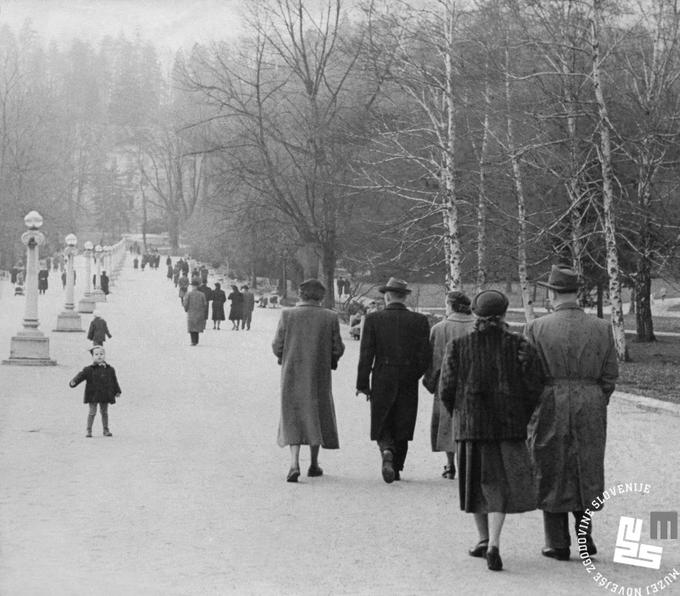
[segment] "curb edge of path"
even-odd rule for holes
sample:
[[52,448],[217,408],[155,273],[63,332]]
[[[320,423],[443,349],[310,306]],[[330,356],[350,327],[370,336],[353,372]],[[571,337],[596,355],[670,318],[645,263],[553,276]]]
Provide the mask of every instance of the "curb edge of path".
[[635,405],[638,408],[647,411],[659,413],[665,413],[680,417],[680,404],[665,401],[653,398],[623,392],[615,391],[612,397],[624,400]]

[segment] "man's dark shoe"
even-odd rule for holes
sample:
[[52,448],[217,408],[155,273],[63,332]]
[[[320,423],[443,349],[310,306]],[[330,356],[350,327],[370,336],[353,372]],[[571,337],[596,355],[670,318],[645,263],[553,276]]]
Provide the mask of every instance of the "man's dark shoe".
[[390,450],[385,450],[382,454],[382,477],[386,483],[392,483],[395,479],[395,471],[393,465],[393,454]]
[[569,560],[570,556],[570,548],[552,548],[546,547],[541,550],[543,556],[556,559],[556,560],[565,561]]

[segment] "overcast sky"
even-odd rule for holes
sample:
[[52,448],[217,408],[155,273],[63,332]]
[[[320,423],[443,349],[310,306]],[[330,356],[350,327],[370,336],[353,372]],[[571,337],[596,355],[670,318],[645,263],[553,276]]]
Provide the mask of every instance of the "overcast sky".
[[35,30],[47,41],[67,42],[76,37],[95,42],[105,35],[118,36],[121,32],[130,37],[139,31],[142,37],[155,43],[158,47],[174,50],[181,46],[188,47],[198,42],[235,37],[239,32],[240,13],[243,5],[258,0],[0,0],[0,23],[9,25],[16,30],[20,28],[26,19],[30,19]]

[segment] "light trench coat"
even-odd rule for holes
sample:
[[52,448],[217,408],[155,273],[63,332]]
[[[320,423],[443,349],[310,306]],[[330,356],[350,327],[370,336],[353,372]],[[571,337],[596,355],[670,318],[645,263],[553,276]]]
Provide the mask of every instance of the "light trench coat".
[[272,348],[281,365],[281,411],[277,442],[279,446],[292,445],[319,445],[327,449],[339,449],[339,441],[332,393],[331,372],[344,352],[345,347],[341,339],[337,313],[313,303],[302,302],[294,307],[282,311],[273,343]]
[[456,447],[453,432],[453,425],[451,416],[441,402],[439,382],[442,364],[444,361],[447,345],[454,339],[470,333],[474,327],[475,316],[461,313],[452,312],[447,318],[434,325],[430,331],[430,344],[432,351],[432,361],[423,378],[423,384],[434,396],[431,423],[431,446],[433,452],[456,452]]
[[189,333],[194,332],[203,332],[205,329],[206,319],[207,301],[205,295],[200,291],[194,287],[184,296],[183,301],[184,308],[187,313],[187,328]]
[[607,406],[618,376],[618,366],[611,325],[586,313],[574,303],[559,305],[554,312],[531,322],[526,326],[525,335],[536,348],[549,380],[529,425],[529,445],[535,466],[539,509],[551,512],[584,511],[604,490],[604,464],[607,418]]

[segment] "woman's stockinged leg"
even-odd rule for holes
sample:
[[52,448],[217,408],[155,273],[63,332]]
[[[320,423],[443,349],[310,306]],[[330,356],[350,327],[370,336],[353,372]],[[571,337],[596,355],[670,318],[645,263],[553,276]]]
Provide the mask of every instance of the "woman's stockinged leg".
[[497,512],[490,512],[488,515],[489,539],[489,547],[496,546],[494,547],[499,547],[500,536],[506,515],[505,513]]
[[291,469],[299,469],[299,461],[300,445],[290,445],[291,459],[291,463],[290,465]]
[[474,518],[478,533],[480,542],[487,541],[489,540],[489,533],[488,514],[484,513],[474,513]]

